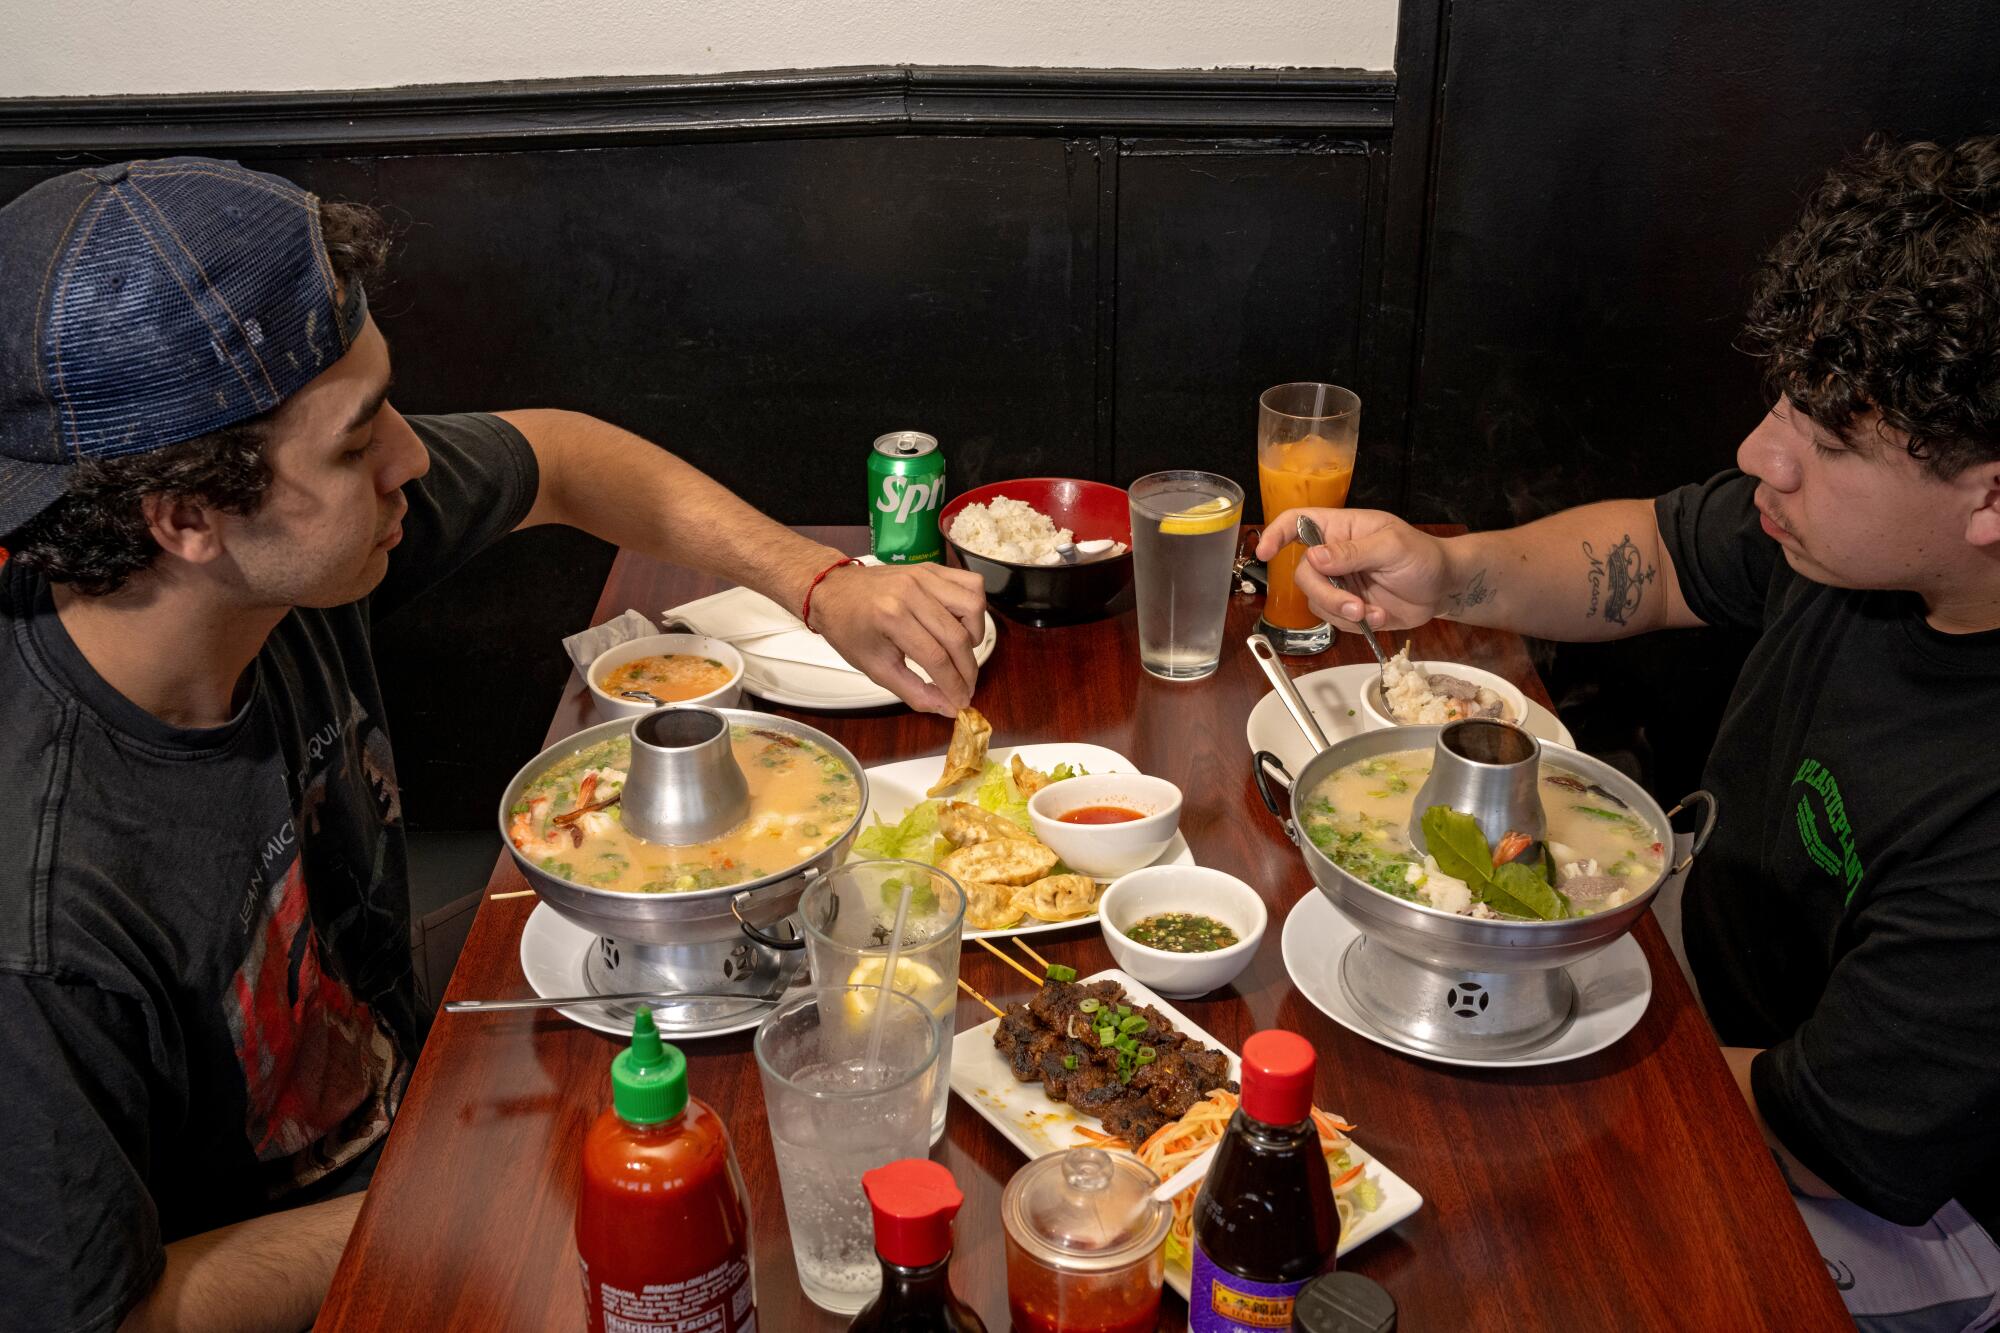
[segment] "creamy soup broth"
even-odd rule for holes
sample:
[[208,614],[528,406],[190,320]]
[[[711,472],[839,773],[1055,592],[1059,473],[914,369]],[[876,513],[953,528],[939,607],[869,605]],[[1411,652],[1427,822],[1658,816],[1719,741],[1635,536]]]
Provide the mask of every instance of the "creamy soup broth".
[[[1318,848],[1343,869],[1386,892],[1444,910],[1482,916],[1493,915],[1417,853],[1407,835],[1415,799],[1429,773],[1433,753],[1425,748],[1383,754],[1336,769],[1310,792],[1302,808],[1304,830]],[[1556,886],[1568,897],[1575,915],[1583,915],[1621,905],[1650,887],[1663,865],[1663,850],[1645,821],[1602,794],[1590,790],[1587,781],[1551,765],[1543,765],[1540,793],[1548,826],[1545,835]]]
[[744,822],[720,838],[697,844],[672,846],[647,842],[625,830],[619,803],[604,804],[560,825],[556,818],[621,794],[631,751],[629,734],[601,743],[563,761],[534,780],[510,812],[509,836],[516,848],[547,872],[592,887],[643,893],[671,893],[725,886],[787,870],[839,841],[860,814],[859,786],[846,765],[819,745],[781,732],[733,725],[730,742],[750,792],[750,813]]

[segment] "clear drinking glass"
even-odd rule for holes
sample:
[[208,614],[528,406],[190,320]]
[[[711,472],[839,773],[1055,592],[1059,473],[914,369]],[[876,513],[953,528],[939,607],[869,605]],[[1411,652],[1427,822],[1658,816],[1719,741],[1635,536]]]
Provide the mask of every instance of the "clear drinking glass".
[[1129,489],[1141,665],[1150,673],[1167,679],[1190,680],[1212,675],[1219,663],[1244,497],[1241,488],[1227,478],[1200,471],[1164,471],[1140,477]]
[[799,913],[806,930],[808,959],[816,986],[880,985],[902,886],[911,887],[911,903],[904,924],[893,989],[916,998],[939,1022],[942,1042],[930,1141],[942,1137],[950,1098],[949,1073],[958,994],[959,962],[966,897],[954,878],[922,862],[892,859],[856,860],[818,877],[801,898]]
[[[1258,467],[1264,521],[1268,522],[1285,509],[1300,507],[1342,508],[1346,502],[1354,470],[1361,405],[1358,395],[1345,388],[1313,381],[1276,385],[1259,396]],[[1268,562],[1268,594],[1258,626],[1281,654],[1303,655],[1324,651],[1332,642],[1333,630],[1311,610],[1293,575],[1305,549],[1293,541]]]
[[814,988],[785,1001],[760,1023],[753,1042],[800,1284],[808,1298],[825,1309],[849,1315],[859,1312],[880,1289],[880,1267],[874,1248],[872,1215],[860,1181],[864,1172],[903,1158],[927,1156],[941,1036],[928,1008],[905,994],[889,993],[874,1077],[866,1069],[867,1052],[882,991],[871,986]]

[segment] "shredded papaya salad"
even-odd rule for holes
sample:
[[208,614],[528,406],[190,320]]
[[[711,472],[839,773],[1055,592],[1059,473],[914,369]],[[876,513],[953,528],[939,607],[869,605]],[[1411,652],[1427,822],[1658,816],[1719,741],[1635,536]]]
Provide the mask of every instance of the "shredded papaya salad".
[[[1216,1088],[1179,1119],[1154,1132],[1139,1148],[1136,1154],[1163,1182],[1219,1140],[1238,1106],[1238,1095]],[[1358,1216],[1376,1210],[1382,1198],[1379,1185],[1365,1174],[1366,1162],[1361,1159],[1347,1136],[1355,1127],[1315,1107],[1311,1112],[1326,1157],[1343,1236]],[[1198,1187],[1184,1190],[1173,1200],[1173,1221],[1166,1243],[1167,1262],[1186,1270],[1191,1265],[1191,1224]]]

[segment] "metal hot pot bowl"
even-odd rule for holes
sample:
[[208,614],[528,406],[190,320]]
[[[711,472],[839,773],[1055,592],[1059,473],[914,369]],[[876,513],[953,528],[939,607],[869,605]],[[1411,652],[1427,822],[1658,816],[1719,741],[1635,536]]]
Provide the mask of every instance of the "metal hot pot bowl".
[[[844,861],[863,819],[859,812],[834,842],[805,859],[750,882],[678,893],[634,893],[593,887],[552,874],[515,848],[507,833],[511,812],[532,782],[550,768],[597,744],[632,732],[633,758],[620,800],[627,829],[660,843],[685,844],[713,838],[741,821],[747,808],[747,791],[728,742],[732,724],[779,732],[812,742],[840,761],[856,783],[860,813],[868,808],[868,777],[851,752],[827,735],[802,723],[754,711],[678,705],[593,726],[569,736],[527,762],[507,785],[497,813],[503,842],[530,886],[556,913],[599,938],[586,960],[584,982],[591,992],[680,991],[772,999],[782,992],[804,965],[804,941],[794,919],[800,899],[812,879]],[[744,1012],[739,1002],[694,1000],[662,1006],[661,1020],[682,1031],[725,1021]]]
[[1459,1058],[1494,1059],[1521,1056],[1548,1044],[1565,1032],[1577,1010],[1577,992],[1566,967],[1602,950],[1633,928],[1669,876],[1684,871],[1712,832],[1716,808],[1709,792],[1694,792],[1675,809],[1700,801],[1705,816],[1691,848],[1677,864],[1669,857],[1646,890],[1618,908],[1555,922],[1483,919],[1447,912],[1385,893],[1339,867],[1312,842],[1273,789],[1272,775],[1284,777],[1295,801],[1345,765],[1389,753],[1430,748],[1434,770],[1412,806],[1413,826],[1430,805],[1446,804],[1476,818],[1492,844],[1510,829],[1543,836],[1538,773],[1548,763],[1612,794],[1672,849],[1671,817],[1639,784],[1592,756],[1535,738],[1508,723],[1483,721],[1363,731],[1321,750],[1294,779],[1275,755],[1258,751],[1255,774],[1264,801],[1301,854],[1316,885],[1360,933],[1337,963],[1343,992],[1367,1021],[1393,1040],[1420,1051]]

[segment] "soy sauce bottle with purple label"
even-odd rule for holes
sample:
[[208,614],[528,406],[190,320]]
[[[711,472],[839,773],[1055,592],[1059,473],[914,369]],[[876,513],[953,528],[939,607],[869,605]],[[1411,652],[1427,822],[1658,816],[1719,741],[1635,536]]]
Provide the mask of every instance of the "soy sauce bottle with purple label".
[[1340,1226],[1327,1164],[1311,1114],[1316,1055],[1310,1043],[1296,1033],[1270,1029],[1252,1035],[1243,1046],[1240,1102],[1201,1186],[1194,1208],[1192,1278],[1189,1300],[1191,1333],[1262,1333],[1291,1327],[1294,1302],[1305,1283],[1333,1267]]

